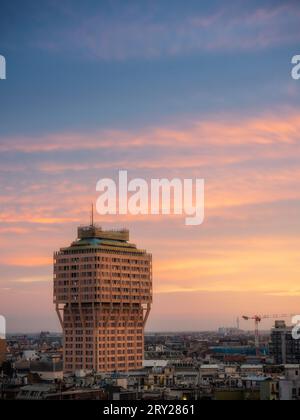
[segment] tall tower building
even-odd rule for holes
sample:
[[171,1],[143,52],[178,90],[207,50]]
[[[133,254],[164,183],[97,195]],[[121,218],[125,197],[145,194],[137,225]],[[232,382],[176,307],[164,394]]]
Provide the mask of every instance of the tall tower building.
[[129,231],[125,230],[115,231],[105,231],[92,223],[89,227],[78,227],[78,239],[67,248],[63,248],[54,254],[54,301],[59,319],[63,330],[64,342],[64,371],[70,373],[83,369],[99,372],[128,371],[142,368],[144,349],[144,328],[149,315],[152,301],[152,256],[129,242]]

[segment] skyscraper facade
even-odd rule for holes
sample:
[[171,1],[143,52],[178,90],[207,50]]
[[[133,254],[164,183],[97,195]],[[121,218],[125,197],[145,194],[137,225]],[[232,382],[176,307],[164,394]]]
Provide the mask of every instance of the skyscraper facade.
[[115,231],[104,231],[100,226],[92,225],[78,228],[78,239],[67,248],[63,248],[54,254],[54,301],[59,319],[63,330],[64,342],[64,372],[72,373],[78,370],[93,370],[97,372],[129,371],[141,368],[143,363],[144,347],[144,329],[150,312],[152,300],[152,256],[129,242],[129,231],[125,230]]

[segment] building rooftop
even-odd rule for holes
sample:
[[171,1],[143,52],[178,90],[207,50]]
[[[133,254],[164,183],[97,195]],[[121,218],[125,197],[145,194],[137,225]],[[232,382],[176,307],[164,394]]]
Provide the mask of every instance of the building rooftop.
[[154,367],[166,367],[169,363],[169,361],[167,360],[144,360],[143,365],[145,368]]
[[300,369],[300,365],[298,364],[285,364],[284,367],[286,369]]
[[270,377],[258,376],[248,376],[242,379],[245,381],[258,382],[263,382],[267,381],[271,379]]
[[202,364],[200,368],[203,369],[220,369],[221,367],[220,365],[214,364],[204,364],[203,366]]
[[106,230],[108,231],[103,230],[101,226],[93,224],[93,225],[86,226],[82,226],[78,228],[78,238],[81,239],[98,239],[98,240],[102,239],[116,241],[125,242],[129,241],[129,231],[125,229],[117,230]]
[[107,249],[113,248],[114,249],[132,251],[140,253],[146,253],[146,250],[137,249],[136,245],[128,242],[129,240],[129,231],[125,229],[115,230],[103,230],[101,226],[93,224],[88,226],[79,226],[78,231],[77,240],[72,243],[71,247],[63,248],[60,250],[68,252],[68,250],[76,248],[78,249],[88,247]]
[[241,367],[243,369],[263,369],[263,365],[261,364],[242,364]]

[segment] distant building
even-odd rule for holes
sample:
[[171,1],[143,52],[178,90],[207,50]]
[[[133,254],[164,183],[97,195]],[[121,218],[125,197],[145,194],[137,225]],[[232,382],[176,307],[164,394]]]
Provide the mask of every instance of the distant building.
[[78,228],[78,239],[67,248],[63,248],[54,255],[54,301],[59,319],[63,330],[64,340],[64,372],[69,373],[74,373],[79,370],[92,370],[96,372],[111,372],[115,371],[124,372],[142,368],[144,352],[144,328],[150,312],[152,297],[152,256],[129,242],[129,232],[125,230],[119,231],[104,231],[93,223],[89,226]]
[[41,380],[46,381],[64,380],[63,379],[63,364],[60,360],[56,361],[55,359],[48,357],[50,358],[44,358],[38,361],[32,361],[30,364],[30,372],[39,376]]
[[221,335],[228,336],[232,336],[239,335],[241,332],[241,330],[237,328],[227,327],[222,327],[218,329],[218,333]]
[[6,359],[6,349],[7,349],[6,345],[6,341],[4,339],[0,339],[0,367]]
[[292,327],[287,327],[284,321],[276,321],[275,326],[276,327],[272,329],[271,333],[270,354],[274,359],[275,364],[300,364],[300,340],[293,339],[292,334]]
[[270,378],[266,378],[266,380],[261,382],[260,389],[260,400],[265,401],[275,401],[279,400],[279,380],[274,379]]
[[55,385],[37,384],[35,385],[27,385],[21,388],[17,396],[16,397],[17,400],[41,400],[46,399],[46,395],[50,393],[51,392],[55,392]]
[[22,354],[22,359],[25,360],[29,361],[38,360],[40,356],[36,350],[24,350]]
[[284,379],[281,379],[279,383],[280,400],[287,401],[296,400],[300,401],[300,365],[285,365],[284,370],[285,370]]

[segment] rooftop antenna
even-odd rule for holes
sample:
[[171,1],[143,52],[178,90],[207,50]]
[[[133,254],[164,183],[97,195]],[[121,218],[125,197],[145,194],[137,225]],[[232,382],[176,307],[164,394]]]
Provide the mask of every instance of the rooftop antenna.
[[94,227],[94,205],[92,202],[91,209],[91,226]]

